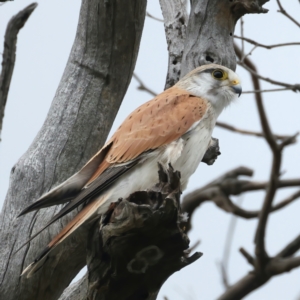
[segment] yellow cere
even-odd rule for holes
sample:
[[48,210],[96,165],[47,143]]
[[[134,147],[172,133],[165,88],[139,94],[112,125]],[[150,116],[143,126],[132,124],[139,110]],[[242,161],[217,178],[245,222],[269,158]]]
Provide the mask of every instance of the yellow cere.
[[231,83],[234,85],[236,85],[240,83],[239,80],[233,80]]

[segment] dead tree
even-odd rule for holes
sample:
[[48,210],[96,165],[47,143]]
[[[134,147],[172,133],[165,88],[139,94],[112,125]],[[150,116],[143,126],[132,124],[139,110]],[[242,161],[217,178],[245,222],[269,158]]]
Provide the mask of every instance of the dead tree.
[[[0,273],[1,282],[0,291],[0,299],[58,299],[63,292],[62,299],[106,299],[94,294],[84,278],[77,284],[65,290],[71,281],[86,262],[86,256],[95,250],[89,247],[94,240],[97,246],[98,234],[88,235],[87,229],[83,229],[64,249],[64,253],[48,260],[46,265],[38,274],[29,279],[19,276],[23,268],[34,259],[41,247],[49,241],[49,237],[54,235],[73,217],[76,212],[65,217],[61,223],[53,225],[21,251],[14,255],[15,250],[50,219],[59,207],[46,209],[26,216],[20,219],[16,219],[17,214],[26,206],[39,196],[71,175],[83,165],[103,144],[131,79],[137,56],[146,10],[146,0],[132,0],[128,3],[121,0],[84,0],[82,4],[76,38],[62,79],[45,122],[31,146],[12,169],[10,186],[2,212],[0,220]],[[268,0],[237,0],[233,1],[205,0],[192,0],[190,15],[186,12],[185,0],[169,1],[161,0],[169,53],[169,65],[167,75],[166,87],[172,86],[182,76],[197,66],[213,62],[235,69],[236,61],[233,44],[234,27],[238,19],[246,13],[264,13],[268,12],[261,6]],[[144,299],[155,299],[155,293],[144,295]],[[91,270],[89,279],[93,279],[95,274]],[[167,277],[162,276],[159,287]],[[97,248],[96,251],[101,258],[101,250]],[[95,282],[105,277],[103,273]],[[103,224],[110,224],[106,219]]]

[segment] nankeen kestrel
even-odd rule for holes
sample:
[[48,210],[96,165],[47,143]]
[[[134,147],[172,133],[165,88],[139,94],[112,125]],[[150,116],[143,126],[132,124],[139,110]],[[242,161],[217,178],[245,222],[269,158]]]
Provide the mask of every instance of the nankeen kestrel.
[[175,85],[139,107],[128,116],[111,138],[95,156],[91,158],[83,168],[67,180],[48,192],[31,205],[23,210],[20,215],[45,207],[69,202],[42,230],[83,203],[87,204],[76,217],[65,226],[59,234],[55,236],[35,261],[22,272],[29,276],[35,273],[44,263],[50,251],[57,247],[73,234],[82,225],[100,216],[106,212],[111,202],[127,197],[134,192],[150,188],[158,181],[158,162],[167,167],[169,163],[181,173],[182,190],[186,188],[189,178],[195,171],[209,146],[216,121],[222,110],[241,94],[241,87],[239,78],[231,69],[215,64],[198,67],[184,77]]

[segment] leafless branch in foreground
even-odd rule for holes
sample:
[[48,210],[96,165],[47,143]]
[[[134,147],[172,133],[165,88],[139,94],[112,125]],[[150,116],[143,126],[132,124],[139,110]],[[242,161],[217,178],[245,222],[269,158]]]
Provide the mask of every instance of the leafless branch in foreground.
[[32,3],[21,11],[16,15],[12,17],[7,26],[4,39],[4,48],[3,53],[2,68],[0,76],[0,141],[1,139],[1,134],[4,115],[5,108],[6,104],[12,76],[14,68],[16,56],[16,51],[17,37],[19,30],[23,27],[33,11],[37,7],[37,3]]
[[283,7],[280,1],[281,0],[277,0],[277,5],[278,3],[279,8],[278,12],[282,13],[284,15],[288,18],[295,24],[299,27],[300,27],[300,23],[294,19],[291,15],[287,13],[285,9]]
[[[246,192],[261,190],[267,190],[270,182],[256,182],[239,179],[239,176],[252,176],[253,172],[251,169],[244,167],[238,167],[228,172],[206,185],[188,194],[183,198],[182,205],[182,210],[187,213],[190,217],[187,223],[187,230],[191,230],[191,219],[195,210],[205,202],[209,201],[214,203],[218,207],[226,212],[245,219],[249,219],[258,218],[260,214],[260,211],[251,211],[243,209],[237,204],[234,203],[230,198],[230,196],[235,196],[242,195]],[[300,191],[298,191],[288,197],[277,204],[271,207],[270,212],[276,211],[292,203],[300,197]],[[290,180],[278,180],[278,188],[282,188],[300,186],[300,179],[294,179]]]

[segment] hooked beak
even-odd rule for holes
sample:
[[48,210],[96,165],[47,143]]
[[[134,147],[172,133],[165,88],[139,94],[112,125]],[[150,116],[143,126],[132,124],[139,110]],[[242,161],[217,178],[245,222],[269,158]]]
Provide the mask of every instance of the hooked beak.
[[241,85],[237,84],[233,85],[231,87],[233,91],[237,94],[238,94],[239,98],[242,92],[242,88]]

